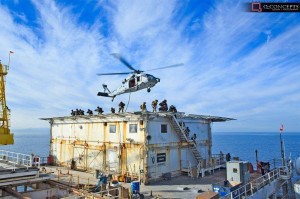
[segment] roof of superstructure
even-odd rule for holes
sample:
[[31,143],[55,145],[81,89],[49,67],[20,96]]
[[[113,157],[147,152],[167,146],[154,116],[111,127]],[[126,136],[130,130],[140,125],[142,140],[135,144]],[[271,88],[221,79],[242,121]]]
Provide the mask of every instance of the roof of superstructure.
[[92,115],[88,115],[68,116],[59,117],[45,118],[41,118],[41,120],[51,120],[55,119],[62,120],[66,119],[83,118],[102,118],[102,119],[115,117],[119,117],[138,116],[138,115],[145,116],[149,115],[165,117],[169,115],[175,115],[173,114],[179,115],[183,118],[188,119],[198,119],[209,120],[212,122],[223,122],[232,120],[236,120],[237,119],[224,117],[206,115],[186,114],[183,112],[179,112],[175,113],[171,112],[159,112],[155,113],[147,111],[148,112],[137,111],[135,112],[113,113],[102,114],[98,115],[99,114]]

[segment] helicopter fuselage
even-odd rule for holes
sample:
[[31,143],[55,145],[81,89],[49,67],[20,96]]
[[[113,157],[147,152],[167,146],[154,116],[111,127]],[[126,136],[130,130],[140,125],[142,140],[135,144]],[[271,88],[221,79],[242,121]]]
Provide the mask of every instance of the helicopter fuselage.
[[146,74],[141,72],[142,73],[135,73],[129,76],[122,81],[122,86],[117,89],[111,92],[108,90],[106,85],[104,85],[104,92],[98,92],[98,96],[111,97],[113,98],[119,95],[126,93],[134,92],[147,88],[148,90],[148,92],[150,92],[150,88],[154,87],[160,80],[161,79],[157,78],[150,74]]
[[[160,79],[153,76],[154,75],[144,73],[142,73],[146,71],[138,70],[135,68],[120,55],[117,53],[112,53],[111,55],[113,56],[126,66],[126,67],[132,71],[133,72],[129,72],[107,73],[103,73],[97,74],[98,76],[109,75],[121,75],[130,74],[130,76],[129,76],[122,81],[122,86],[117,89],[111,92],[110,91],[107,86],[108,85],[103,84],[104,92],[98,92],[98,96],[108,97],[112,97],[112,102],[116,96],[121,94],[134,92],[147,88],[147,92],[150,92],[152,87],[154,87],[159,81],[160,83]],[[174,64],[176,65],[171,65],[157,68],[153,68],[147,71],[151,71],[164,69],[178,67],[184,65],[182,64]]]

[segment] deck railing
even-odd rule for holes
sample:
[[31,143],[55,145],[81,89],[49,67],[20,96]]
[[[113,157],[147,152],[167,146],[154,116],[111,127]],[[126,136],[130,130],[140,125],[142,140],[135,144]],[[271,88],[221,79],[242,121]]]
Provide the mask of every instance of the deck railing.
[[216,160],[216,165],[221,165],[226,164],[225,157],[226,156],[222,153],[220,154],[212,154],[212,158],[215,158]]
[[288,167],[281,167],[276,169],[275,169],[256,179],[237,189],[233,191],[229,194],[221,198],[223,198],[240,199],[249,197],[272,182],[276,181],[276,180],[289,178],[291,176],[291,172]]
[[[108,185],[108,188],[104,190],[94,193],[90,193],[86,195],[87,197],[94,198],[102,198],[107,197],[111,199],[123,198],[124,194],[123,191],[123,187],[109,187]],[[135,198],[137,198],[136,196]]]
[[48,161],[48,157],[39,157],[39,161],[40,165],[47,165]]
[[13,164],[13,168],[11,169],[15,170],[15,166],[17,165],[21,165],[26,167],[27,169],[32,166],[32,159],[33,159],[31,155],[30,155],[19,153],[12,152],[4,150],[0,150],[0,160],[6,161]]

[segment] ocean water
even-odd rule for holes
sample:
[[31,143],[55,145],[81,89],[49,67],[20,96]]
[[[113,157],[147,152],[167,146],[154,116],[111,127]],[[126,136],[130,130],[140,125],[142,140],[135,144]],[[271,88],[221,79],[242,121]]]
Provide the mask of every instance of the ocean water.
[[0,145],[0,150],[6,150],[14,152],[22,153],[27,154],[34,154],[38,155],[42,157],[46,157],[50,154],[49,153],[50,133],[40,133],[34,132],[36,133],[17,132],[19,133],[14,133],[14,145]]
[[[213,145],[212,148],[213,153],[220,153],[221,150],[224,153],[230,153],[232,157],[238,157],[242,160],[250,161],[254,165],[256,161],[255,149],[258,151],[258,161],[267,161],[273,159],[281,159],[280,144],[280,137],[279,133],[216,133],[212,135],[213,139],[212,140]],[[282,132],[282,137],[285,150],[285,156],[286,158],[291,156],[291,159],[294,161],[296,157],[300,157],[300,133],[286,133]]]
[[[225,154],[230,153],[232,157],[238,157],[242,160],[246,160],[252,162],[253,166],[255,166],[255,150],[258,150],[258,157],[259,161],[267,161],[275,158],[280,159],[281,158],[280,147],[280,142],[279,133],[213,133],[212,138],[212,149],[213,153],[220,153],[221,150]],[[42,157],[48,156],[49,152],[49,133],[15,133],[14,140],[15,138],[15,145],[0,146],[0,150],[7,150],[21,153],[32,154],[36,154]],[[287,157],[291,156],[294,163],[295,157],[300,157],[300,133],[282,133],[282,137],[284,141],[285,151],[286,158]]]
[[[255,150],[259,151],[258,152],[258,160],[265,162],[270,162],[272,169],[274,165],[274,159],[276,159],[275,166],[281,166],[280,136],[278,131],[278,133],[217,133],[213,134],[212,144],[213,142],[212,151],[214,153],[220,153],[221,150],[225,154],[230,153],[232,157],[239,157],[240,160],[250,161],[256,170],[256,159]],[[294,164],[296,158],[300,156],[300,133],[286,133],[282,132],[282,137],[285,150],[285,157],[288,158],[290,157]],[[291,182],[294,182],[300,178],[294,171],[294,175]]]

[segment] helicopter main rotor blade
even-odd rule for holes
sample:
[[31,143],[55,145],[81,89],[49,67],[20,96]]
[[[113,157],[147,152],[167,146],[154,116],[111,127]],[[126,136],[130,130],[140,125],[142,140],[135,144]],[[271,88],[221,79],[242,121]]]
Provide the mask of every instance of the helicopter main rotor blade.
[[130,74],[133,72],[126,72],[122,73],[102,73],[96,74],[99,76],[112,75],[123,75]]
[[151,71],[163,69],[177,67],[183,66],[185,64],[181,63],[179,64],[171,65],[163,67],[156,68],[148,70],[146,71]]
[[112,53],[111,55],[113,56],[125,65],[130,69],[134,71],[138,71],[132,67],[122,56],[116,53]]

